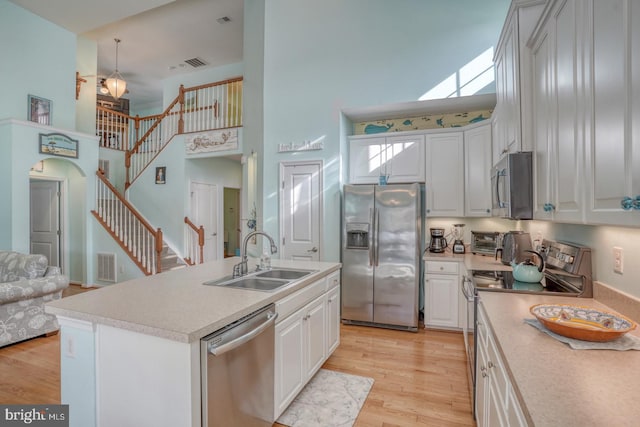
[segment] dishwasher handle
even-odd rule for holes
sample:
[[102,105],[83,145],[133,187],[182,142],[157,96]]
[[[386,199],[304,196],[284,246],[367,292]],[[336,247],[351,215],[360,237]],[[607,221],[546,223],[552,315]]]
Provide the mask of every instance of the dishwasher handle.
[[263,332],[268,328],[274,324],[278,316],[278,313],[269,312],[267,316],[267,320],[247,333],[226,343],[219,346],[209,345],[208,352],[215,356],[220,356],[240,346],[254,338]]

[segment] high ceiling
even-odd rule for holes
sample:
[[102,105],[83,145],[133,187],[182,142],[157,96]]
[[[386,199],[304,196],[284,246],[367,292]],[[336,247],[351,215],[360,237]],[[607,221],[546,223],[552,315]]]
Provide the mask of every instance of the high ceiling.
[[[160,105],[162,98],[162,80],[169,77],[242,61],[243,31],[243,0],[112,0],[108,2],[95,0],[59,0],[53,1],[31,0],[9,0],[14,3],[72,32],[96,41],[98,50],[97,71],[97,81],[110,75],[115,69],[116,38],[121,40],[118,50],[118,69],[126,81],[129,92],[125,97],[130,99],[132,107],[154,104]],[[184,61],[199,58],[205,65],[195,68]],[[228,16],[229,21],[221,23],[217,20]]]

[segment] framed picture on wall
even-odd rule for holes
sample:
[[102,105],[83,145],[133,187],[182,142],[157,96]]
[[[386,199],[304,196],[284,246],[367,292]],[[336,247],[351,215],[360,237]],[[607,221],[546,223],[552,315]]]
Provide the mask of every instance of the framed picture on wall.
[[158,184],[165,184],[166,182],[166,167],[164,166],[162,167],[156,167],[155,179],[155,183]]
[[51,101],[43,98],[32,95],[28,95],[28,120],[34,122],[44,125],[51,125]]

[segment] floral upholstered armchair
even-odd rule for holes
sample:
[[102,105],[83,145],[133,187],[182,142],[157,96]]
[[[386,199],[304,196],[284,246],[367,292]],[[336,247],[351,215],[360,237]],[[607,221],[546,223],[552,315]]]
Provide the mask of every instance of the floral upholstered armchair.
[[44,304],[49,301],[60,299],[64,288],[68,287],[69,281],[60,271],[59,267],[49,267],[47,258],[42,255],[32,255],[9,251],[0,251],[0,347],[20,341],[57,331],[59,326],[55,316],[44,312]]

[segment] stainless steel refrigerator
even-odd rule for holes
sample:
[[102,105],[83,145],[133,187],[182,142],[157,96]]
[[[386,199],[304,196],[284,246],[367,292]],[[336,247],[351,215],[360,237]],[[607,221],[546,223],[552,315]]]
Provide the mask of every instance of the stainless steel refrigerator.
[[343,197],[342,246],[342,323],[361,324],[416,331],[418,327],[419,313],[419,292],[422,240],[421,228],[422,220],[421,188],[419,184],[380,185],[344,185]]

